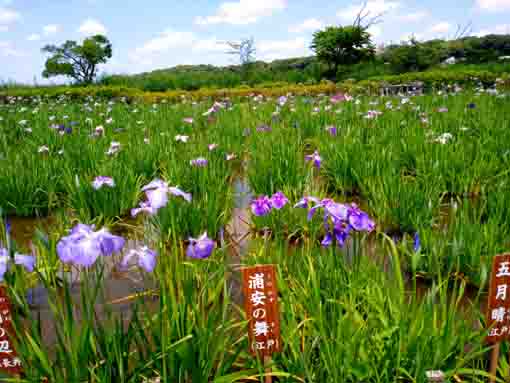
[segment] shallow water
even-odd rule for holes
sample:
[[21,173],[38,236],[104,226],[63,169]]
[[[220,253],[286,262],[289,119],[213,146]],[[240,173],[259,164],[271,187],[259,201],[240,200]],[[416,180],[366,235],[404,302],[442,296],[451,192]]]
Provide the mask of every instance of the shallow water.
[[22,249],[26,249],[30,248],[30,243],[33,239],[37,230],[40,229],[45,232],[49,231],[55,222],[55,218],[51,216],[45,217],[23,217],[12,216],[8,217],[11,228],[11,236],[18,246]]
[[232,217],[226,228],[231,244],[228,259],[230,271],[228,278],[228,284],[231,297],[234,303],[239,305],[243,303],[241,276],[239,270],[242,264],[241,258],[247,252],[249,247],[251,236],[250,224],[251,216],[249,210],[249,206],[252,199],[252,193],[247,180],[239,175],[234,181],[233,187],[234,189],[234,207],[232,213]]

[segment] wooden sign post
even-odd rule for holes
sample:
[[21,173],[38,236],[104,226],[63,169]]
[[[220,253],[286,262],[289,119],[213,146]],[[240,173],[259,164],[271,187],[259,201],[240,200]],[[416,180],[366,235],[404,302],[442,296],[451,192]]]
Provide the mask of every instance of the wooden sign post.
[[[243,289],[246,313],[249,320],[249,336],[250,352],[254,355],[263,357],[264,365],[269,364],[273,354],[281,351],[280,326],[278,303],[278,293],[276,281],[275,265],[258,265],[241,269],[243,280]],[[266,383],[272,381],[270,369],[267,369]]]
[[10,340],[9,335],[14,333],[11,321],[12,321],[11,314],[11,306],[4,286],[0,286],[0,371],[7,373],[7,374],[19,376],[22,372],[21,360],[18,358]]
[[510,339],[510,253],[495,256],[493,261],[490,286],[488,300],[487,317],[487,321],[490,331],[486,339],[487,343],[492,344],[493,348],[491,353],[490,370],[490,382],[495,383],[499,356],[500,342]]

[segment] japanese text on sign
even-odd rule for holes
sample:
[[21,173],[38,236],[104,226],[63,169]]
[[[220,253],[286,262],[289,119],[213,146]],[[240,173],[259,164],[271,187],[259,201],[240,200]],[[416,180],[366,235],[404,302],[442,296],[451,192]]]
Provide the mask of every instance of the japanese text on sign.
[[497,343],[510,338],[510,253],[508,254],[498,255],[494,258],[492,268],[491,281],[488,300],[487,321],[490,331],[486,342],[493,343]]
[[245,308],[249,321],[249,329],[250,351],[254,354],[258,354],[264,356],[269,356],[276,352],[281,352],[280,327],[278,305],[278,294],[277,290],[275,269],[273,265],[260,265],[242,269],[243,277],[243,288],[245,300]]

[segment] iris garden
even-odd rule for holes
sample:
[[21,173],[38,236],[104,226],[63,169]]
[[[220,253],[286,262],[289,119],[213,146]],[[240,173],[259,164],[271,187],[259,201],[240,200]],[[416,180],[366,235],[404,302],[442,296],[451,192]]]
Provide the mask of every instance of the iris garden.
[[[503,89],[466,89],[458,88],[417,96],[382,97],[331,95],[265,97],[258,95],[233,99],[169,102],[147,104],[125,99],[49,97],[9,98],[0,107],[0,206],[2,210],[0,272],[13,303],[17,351],[23,363],[27,381],[76,382],[138,382],[143,381],[226,382],[263,380],[262,363],[249,355],[246,320],[235,299],[236,258],[243,264],[276,263],[280,296],[283,351],[272,359],[272,375],[281,382],[426,382],[426,371],[441,370],[453,381],[484,381],[487,364],[483,308],[492,257],[510,247],[510,99]],[[136,274],[139,291],[125,298],[130,304],[128,312],[118,312],[115,302],[106,299],[108,283],[117,272],[129,278]],[[47,340],[30,295],[42,287],[53,323],[54,341]],[[11,225],[22,217],[45,221],[24,238]],[[245,211],[248,245],[241,250],[235,228],[238,211]],[[233,187],[237,181],[246,186],[248,202],[243,204]]]

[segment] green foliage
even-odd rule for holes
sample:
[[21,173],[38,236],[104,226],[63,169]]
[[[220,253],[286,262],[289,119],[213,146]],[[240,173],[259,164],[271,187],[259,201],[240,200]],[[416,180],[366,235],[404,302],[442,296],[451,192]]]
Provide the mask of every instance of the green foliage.
[[108,39],[102,35],[96,35],[85,39],[81,45],[74,41],[69,40],[59,46],[55,45],[46,45],[41,51],[52,55],[47,59],[43,73],[43,77],[48,78],[56,76],[64,76],[71,77],[79,83],[89,84],[93,82],[97,74],[98,64],[106,63],[112,56],[112,45]]
[[325,62],[329,67],[329,69],[335,76],[340,66],[346,66],[355,64],[373,57],[375,53],[375,48],[373,44],[369,33],[365,27],[354,25],[352,26],[342,26],[336,27],[332,26],[328,27],[324,30],[315,32],[311,46],[320,61]]
[[[305,95],[278,100],[252,97],[250,88],[206,92],[145,94],[132,89],[108,87],[46,89],[57,100],[36,94],[42,89],[24,89],[24,99],[10,99],[0,106],[0,187],[3,196],[0,205],[9,215],[52,214],[47,236],[38,235],[32,243],[38,262],[35,273],[27,273],[21,265],[10,265],[5,277],[14,307],[13,322],[21,336],[14,344],[26,368],[25,381],[78,382],[139,382],[159,377],[165,383],[261,381],[263,371],[258,360],[249,356],[245,317],[230,300],[238,264],[272,263],[276,266],[284,350],[272,359],[272,372],[282,382],[426,382],[425,371],[441,369],[448,379],[481,382],[486,367],[485,326],[480,322],[480,303],[492,256],[508,248],[509,224],[510,99],[479,90],[404,98],[356,97],[352,101],[333,102],[330,97],[310,94],[337,90],[328,84],[304,88],[281,83],[282,89],[257,88],[269,97],[291,90]],[[107,270],[118,266],[118,255],[99,259],[97,266],[84,270],[60,263],[55,244],[77,220],[91,224],[117,220],[137,231],[124,237],[145,243],[160,254],[154,274],[127,274],[131,282],[151,289],[142,296],[130,291],[121,304],[128,302],[129,315],[122,315],[118,299],[107,298],[109,287],[126,281],[108,277]],[[318,213],[309,221],[306,210],[292,207],[304,195],[357,203],[374,218],[378,226],[373,234],[354,234],[343,248],[317,246],[324,234],[323,217]],[[168,205],[151,217],[127,218],[130,209],[144,199],[140,186],[157,177],[192,194],[192,202],[171,195]],[[254,195],[284,191],[290,203],[265,217],[249,217],[250,190],[240,190],[249,202],[233,206],[232,180],[249,182]],[[43,313],[55,329],[55,340],[48,343],[38,315],[25,298],[28,289],[38,284],[47,292],[49,308]],[[210,259],[196,260],[185,257],[188,236],[196,237],[204,231],[219,241]],[[500,73],[431,71],[394,77],[397,81],[422,75],[469,81],[478,74],[485,82]],[[238,259],[234,216],[247,222],[252,234],[268,230],[272,237],[253,236]],[[246,95],[243,101],[229,99],[212,114],[204,115],[213,102],[192,102],[192,97]],[[96,175],[112,176],[117,186],[94,190],[90,184]],[[0,240],[13,255],[17,249],[0,221]],[[305,155],[317,150],[323,160],[319,170],[305,160]],[[206,167],[192,167],[189,161],[201,156],[209,160]],[[73,127],[68,133],[48,128],[49,122]],[[410,238],[417,231],[421,236],[421,249],[414,250]],[[113,140],[122,147],[114,156],[105,154]],[[129,100],[103,100],[110,95],[119,96],[131,91]],[[190,136],[187,143],[174,140],[177,134]],[[375,118],[363,118],[374,109],[382,112]],[[452,136],[446,143],[437,139],[446,132]],[[466,291],[470,283],[478,286],[473,294]],[[238,159],[225,161],[228,153],[235,153]],[[166,96],[179,102],[156,102]],[[99,125],[104,126],[102,135],[93,134]],[[255,129],[261,124],[270,125],[271,129]],[[42,145],[48,146],[48,152],[38,152]],[[325,127],[336,126],[336,135]]]
[[437,40],[429,41],[425,43],[421,43],[412,38],[409,42],[401,45],[391,46],[386,49],[383,55],[383,59],[390,63],[394,71],[401,73],[426,70],[432,66],[437,64],[448,57],[445,41]]
[[146,91],[185,90],[189,91],[207,88],[223,89],[244,86],[254,87],[264,83],[285,82],[290,84],[309,83],[315,83],[321,80],[323,68],[314,57],[306,57],[272,61],[274,62],[268,63],[257,61],[250,61],[248,65],[233,65],[221,68],[210,65],[182,66],[135,75],[106,75],[99,82],[104,85],[111,85],[137,88]]
[[466,64],[478,64],[498,61],[499,57],[510,56],[510,35],[488,35],[483,37],[479,37],[471,36],[449,41],[441,40],[435,40],[420,42],[411,37],[410,41],[395,45],[391,45],[385,48],[382,57],[386,62],[390,63],[394,73],[402,73],[414,71],[423,71],[441,64],[447,58],[452,57]]

